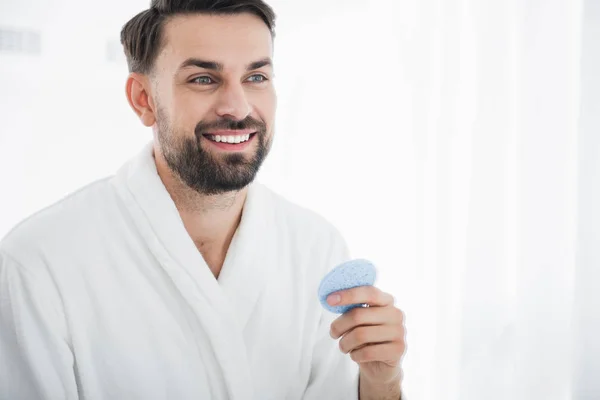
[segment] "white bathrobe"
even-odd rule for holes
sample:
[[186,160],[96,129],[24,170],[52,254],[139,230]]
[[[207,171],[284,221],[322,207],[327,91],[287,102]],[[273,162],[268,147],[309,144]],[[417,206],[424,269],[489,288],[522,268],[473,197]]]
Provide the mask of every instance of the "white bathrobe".
[[261,399],[356,399],[358,395],[357,367],[329,335],[329,325],[336,316],[321,309],[317,297],[317,286],[327,271],[348,258],[345,244],[335,229],[317,215],[288,202],[259,184],[251,184],[240,224],[234,236],[219,277],[216,281],[185,229],[174,204],[158,176],[150,145],[112,177],[96,182],[19,224],[0,244],[0,400],[75,399],[97,400],[176,399]]

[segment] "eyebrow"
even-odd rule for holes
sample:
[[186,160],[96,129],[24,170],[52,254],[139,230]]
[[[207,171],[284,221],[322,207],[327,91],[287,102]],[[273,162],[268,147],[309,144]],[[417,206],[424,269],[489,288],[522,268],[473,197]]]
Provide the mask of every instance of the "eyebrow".
[[272,59],[268,57],[261,60],[251,63],[247,66],[247,71],[249,71],[259,69],[263,67],[268,66],[272,67],[273,65]]
[[[220,72],[222,72],[224,68],[223,64],[218,62],[199,59],[197,58],[189,58],[180,65],[179,70],[191,67],[195,67]],[[271,66],[271,68],[273,64],[272,59],[268,57],[257,61],[253,62],[247,65],[246,70],[249,71],[259,69],[266,66]]]

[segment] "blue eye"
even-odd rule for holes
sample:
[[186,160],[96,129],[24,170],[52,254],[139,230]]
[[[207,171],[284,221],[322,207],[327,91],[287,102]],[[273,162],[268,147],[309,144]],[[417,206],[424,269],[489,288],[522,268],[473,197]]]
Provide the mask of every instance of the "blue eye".
[[[257,75],[253,75],[248,78],[249,81],[255,83],[260,83],[265,82],[268,80],[265,76],[260,74],[255,74]],[[253,79],[254,78],[256,79]]]
[[215,82],[213,80],[211,77],[207,76],[200,76],[195,78],[190,82],[192,83],[196,83],[202,85],[209,85]]

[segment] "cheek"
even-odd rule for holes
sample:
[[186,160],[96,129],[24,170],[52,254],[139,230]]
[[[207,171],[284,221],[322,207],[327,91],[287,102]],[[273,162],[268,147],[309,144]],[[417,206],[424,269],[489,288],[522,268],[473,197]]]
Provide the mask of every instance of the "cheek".
[[170,111],[173,117],[172,124],[179,129],[180,133],[182,130],[188,134],[193,135],[195,128],[199,122],[212,120],[208,114],[208,101],[193,96],[187,95],[174,99]]
[[275,119],[277,104],[277,98],[273,89],[272,91],[266,92],[259,98],[255,104],[255,109],[260,119],[264,121],[267,125],[267,132],[271,136],[274,128]]

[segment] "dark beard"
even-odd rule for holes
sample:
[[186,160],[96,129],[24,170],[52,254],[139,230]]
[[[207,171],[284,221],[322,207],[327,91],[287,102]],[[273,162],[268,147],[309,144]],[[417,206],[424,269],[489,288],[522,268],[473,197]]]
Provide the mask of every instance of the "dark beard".
[[[187,186],[199,193],[207,195],[215,195],[243,189],[253,181],[269,151],[271,142],[266,140],[266,123],[248,117],[240,121],[225,119],[210,123],[201,122],[196,126],[193,139],[181,133],[173,133],[164,114],[159,110],[158,136],[159,144],[168,166]],[[254,139],[258,143],[255,153],[249,157],[245,154],[239,153],[226,154],[216,157],[201,147],[201,139],[208,130],[240,130],[247,129],[257,130]]]

